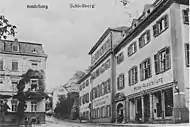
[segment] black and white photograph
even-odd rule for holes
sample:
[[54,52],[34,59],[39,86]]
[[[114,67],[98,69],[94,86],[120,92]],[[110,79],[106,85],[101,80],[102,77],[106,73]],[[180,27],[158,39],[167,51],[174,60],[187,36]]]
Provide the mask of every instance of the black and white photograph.
[[186,127],[190,126],[190,116],[189,111],[190,107],[189,48],[189,0],[0,0],[0,127]]

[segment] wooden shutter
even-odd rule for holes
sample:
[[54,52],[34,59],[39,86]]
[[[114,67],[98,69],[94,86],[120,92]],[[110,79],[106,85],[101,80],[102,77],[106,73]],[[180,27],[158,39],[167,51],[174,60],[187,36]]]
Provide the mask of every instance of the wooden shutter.
[[143,47],[142,46],[142,35],[139,39],[139,48]]
[[165,68],[169,69],[171,67],[170,56],[170,48],[168,46],[166,49],[166,54],[167,58],[166,56],[167,65],[166,63],[167,67]]
[[128,71],[128,75],[129,87],[131,84],[131,72],[130,74],[131,70]]
[[158,34],[158,28],[156,23],[154,26],[153,24],[153,35],[155,38]]
[[165,15],[164,20],[165,29],[168,28],[169,25],[168,16],[169,15]]
[[151,41],[150,40],[150,30],[147,30],[147,42]]
[[140,65],[140,79],[142,82],[143,78],[143,66],[142,68],[143,64],[142,62]]
[[159,72],[159,67],[158,58],[158,54],[155,54],[154,57],[155,69],[155,73],[158,74]]

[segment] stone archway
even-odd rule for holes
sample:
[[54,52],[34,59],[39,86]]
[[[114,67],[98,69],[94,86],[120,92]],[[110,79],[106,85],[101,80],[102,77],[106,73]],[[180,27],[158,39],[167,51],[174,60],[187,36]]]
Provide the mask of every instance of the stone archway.
[[118,123],[122,123],[124,119],[124,107],[122,103],[119,103],[117,106],[117,121]]

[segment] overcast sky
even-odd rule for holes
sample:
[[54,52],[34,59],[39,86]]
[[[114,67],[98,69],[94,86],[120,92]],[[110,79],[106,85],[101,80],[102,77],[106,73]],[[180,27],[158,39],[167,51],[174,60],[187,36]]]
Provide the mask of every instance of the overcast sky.
[[[46,84],[47,82],[47,88],[50,89],[55,87],[66,83],[75,71],[80,70],[85,70],[90,64],[90,57],[88,54],[89,51],[103,33],[108,27],[114,28],[120,26],[130,26],[132,19],[138,17],[141,13],[143,9],[145,4],[154,2],[154,0],[130,0],[126,7],[122,6],[120,0],[0,0],[0,14],[4,14],[10,22],[18,27],[17,32],[17,36],[18,40],[31,42],[38,43],[42,43],[45,51],[48,55],[46,75],[47,77]],[[94,5],[94,8],[71,8],[69,4],[87,4]],[[27,5],[39,5],[37,4],[49,6],[47,9],[43,8],[27,8]],[[129,16],[129,12],[133,16],[131,17]]]

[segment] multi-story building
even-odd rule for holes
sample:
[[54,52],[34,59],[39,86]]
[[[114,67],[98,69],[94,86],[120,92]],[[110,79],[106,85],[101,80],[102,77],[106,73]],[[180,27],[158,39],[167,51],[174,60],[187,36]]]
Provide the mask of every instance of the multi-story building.
[[188,9],[189,1],[187,0],[156,0],[152,5],[146,5],[142,14],[138,19],[134,20],[126,37],[114,50],[117,59],[116,70],[116,77],[117,83],[115,99],[117,113],[116,114],[118,122],[145,122],[154,123],[163,122],[172,123],[188,121],[189,115],[189,36],[189,7]]
[[[22,74],[26,73],[28,69],[39,70],[43,70],[45,73],[46,65],[47,55],[45,54],[41,44],[25,42],[21,42],[16,39],[15,40],[15,41],[4,40],[0,40],[0,109],[1,111],[2,107],[3,100],[7,99],[10,110],[7,112],[14,114],[17,110],[18,101],[16,99],[12,99],[12,96],[16,94],[17,92],[17,85],[19,81],[21,78]],[[32,100],[28,101],[27,102],[27,110],[26,108],[25,113],[26,119],[27,119],[34,114],[42,119],[42,122],[45,122],[45,115],[44,117],[45,109],[45,100],[43,99],[39,101]],[[36,89],[32,89],[34,92],[38,90],[39,86],[38,79],[31,79],[31,81],[27,84],[26,84],[25,88],[30,88],[35,85],[37,86]]]
[[77,82],[77,84],[81,84],[79,86],[79,110],[80,114],[79,114],[82,119],[90,120],[90,117],[91,113],[90,115],[91,107],[91,100],[93,99],[89,98],[93,96],[90,96],[91,92],[91,86],[90,77],[90,73],[87,73],[86,75]]
[[[113,52],[113,48],[125,37],[125,33],[127,29],[126,27],[119,27],[114,29],[108,28],[93,47],[90,51],[89,53],[91,56],[91,65],[90,72],[79,81],[80,87],[80,96],[82,101],[83,101],[80,107],[80,113],[84,113],[84,117],[90,114],[90,119],[94,122],[110,122],[114,120],[115,114],[114,116],[115,111],[111,111],[116,109],[112,105],[114,89],[112,89],[114,82],[113,78],[114,74],[112,69],[114,64]],[[85,88],[86,84],[86,82],[90,82],[90,86],[89,86]],[[90,96],[90,101],[89,99]],[[87,107],[89,108],[84,108]]]

